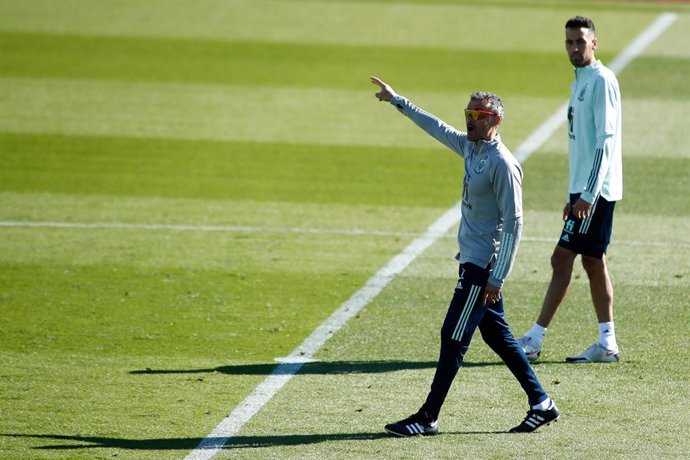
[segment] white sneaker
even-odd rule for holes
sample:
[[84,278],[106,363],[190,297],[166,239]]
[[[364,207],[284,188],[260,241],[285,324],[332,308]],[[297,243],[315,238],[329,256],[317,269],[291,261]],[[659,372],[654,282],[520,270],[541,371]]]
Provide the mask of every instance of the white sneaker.
[[583,363],[606,362],[618,362],[620,359],[620,353],[618,349],[612,350],[607,349],[599,343],[595,343],[582,353],[578,355],[566,357],[566,362],[573,363]]
[[541,352],[541,346],[537,346],[531,336],[524,336],[518,339],[518,343],[523,350],[528,359],[528,361],[532,362],[536,361],[539,357]]

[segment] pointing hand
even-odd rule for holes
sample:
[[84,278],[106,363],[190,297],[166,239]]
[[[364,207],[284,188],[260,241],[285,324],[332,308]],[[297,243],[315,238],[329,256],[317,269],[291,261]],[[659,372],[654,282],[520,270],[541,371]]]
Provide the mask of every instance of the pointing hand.
[[372,76],[371,75],[370,80],[373,84],[380,86],[380,91],[375,94],[379,101],[383,101],[390,102],[396,94],[394,90],[387,84],[376,77]]

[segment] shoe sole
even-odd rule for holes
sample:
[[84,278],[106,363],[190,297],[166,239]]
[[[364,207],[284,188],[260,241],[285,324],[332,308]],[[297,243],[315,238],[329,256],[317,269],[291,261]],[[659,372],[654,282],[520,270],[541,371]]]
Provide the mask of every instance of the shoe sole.
[[615,363],[620,362],[620,356],[618,355],[614,355],[615,359],[611,360],[599,360],[593,361],[586,358],[581,358],[567,357],[565,360],[566,363],[574,363],[572,364],[581,363]]
[[388,433],[398,437],[407,437],[428,436],[433,436],[438,435],[438,431],[432,432],[419,433],[411,434],[406,434],[393,431],[386,428],[383,429]]
[[524,433],[527,434],[532,433],[536,431],[545,426],[549,426],[552,423],[554,423],[558,421],[560,417],[560,413],[556,418],[546,423],[540,425],[533,430],[531,431],[510,431],[509,429],[509,433],[520,434]]
[[535,431],[545,426],[549,426],[551,423],[555,423],[559,420],[560,416],[560,413],[559,416],[552,420],[546,423],[541,425],[534,430]]

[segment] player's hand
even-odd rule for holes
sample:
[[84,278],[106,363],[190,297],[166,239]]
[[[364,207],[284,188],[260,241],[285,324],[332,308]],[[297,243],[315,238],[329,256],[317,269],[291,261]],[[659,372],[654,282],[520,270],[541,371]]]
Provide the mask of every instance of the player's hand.
[[592,204],[586,201],[581,198],[579,198],[573,207],[572,214],[578,219],[583,219],[587,218],[590,214],[592,208]]
[[501,297],[501,288],[495,286],[490,283],[487,283],[486,288],[485,286],[482,304],[484,305],[489,302],[493,304],[498,303]]
[[571,208],[569,203],[566,203],[566,204],[563,210],[563,215],[562,217],[563,221],[567,221],[568,217],[569,217]]
[[387,84],[376,77],[372,76],[371,75],[370,80],[373,84],[380,86],[380,91],[375,94],[379,101],[383,101],[390,102],[396,94],[394,90]]

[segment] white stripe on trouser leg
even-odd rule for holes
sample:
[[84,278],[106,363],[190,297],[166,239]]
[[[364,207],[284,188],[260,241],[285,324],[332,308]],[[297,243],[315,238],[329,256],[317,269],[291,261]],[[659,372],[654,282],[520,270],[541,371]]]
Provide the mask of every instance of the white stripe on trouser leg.
[[460,341],[470,315],[474,305],[482,289],[481,286],[475,286],[473,285],[470,289],[469,295],[467,300],[453,334],[452,337],[453,340]]
[[464,331],[471,313],[479,295],[481,294],[482,290],[481,286],[471,286],[469,294],[466,303],[453,335],[453,339],[457,341],[461,341],[462,337]]

